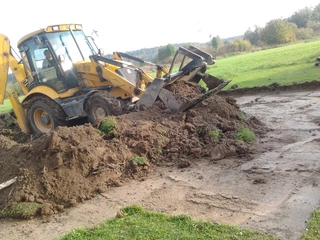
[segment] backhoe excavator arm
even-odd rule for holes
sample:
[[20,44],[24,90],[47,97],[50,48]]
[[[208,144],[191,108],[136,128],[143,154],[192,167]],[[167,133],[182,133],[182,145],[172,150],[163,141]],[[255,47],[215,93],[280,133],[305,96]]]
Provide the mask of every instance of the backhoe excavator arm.
[[[4,35],[0,33],[0,104],[3,104],[6,92],[8,80],[9,67],[14,75],[23,93],[27,95],[28,89],[28,83],[25,71],[24,70],[24,66],[17,61],[11,54],[11,48],[9,39]],[[18,97],[17,93],[14,92],[9,94],[9,98],[18,122],[20,128],[25,132],[29,132],[26,116]]]
[[26,94],[28,91],[28,83],[24,69],[24,66],[18,62],[16,58],[15,59],[11,53],[11,48],[9,39],[4,35],[0,33],[0,102],[2,105],[5,97],[6,89],[6,88],[8,80],[8,73],[9,67],[14,75],[23,93]]
[[161,78],[163,73],[168,75],[169,71],[165,66],[161,65],[146,61],[140,58],[132,56],[128,54],[120,52],[114,52],[113,55],[116,60],[122,60],[122,57],[136,61],[140,63],[151,65],[156,67],[156,76],[157,78]]
[[8,78],[9,61],[8,57],[10,49],[10,45],[8,40],[7,39],[4,35],[0,35],[0,59],[0,104],[4,104],[3,103],[5,97],[6,89]]

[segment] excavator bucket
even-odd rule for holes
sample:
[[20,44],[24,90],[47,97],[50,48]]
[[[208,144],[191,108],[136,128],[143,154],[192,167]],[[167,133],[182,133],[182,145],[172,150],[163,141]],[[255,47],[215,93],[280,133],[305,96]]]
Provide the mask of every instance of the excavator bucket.
[[[165,104],[166,108],[176,111],[186,111],[192,108],[210,96],[217,93],[227,85],[230,81],[223,80],[206,73],[205,72],[207,65],[211,65],[215,63],[211,55],[191,45],[188,49],[181,47],[179,48],[174,57],[168,74],[165,75],[161,78],[155,78],[150,84],[142,96],[136,104],[137,110],[143,105],[150,108],[158,98]],[[188,99],[182,96],[180,96],[166,89],[165,87],[181,81],[187,82],[189,81],[198,83],[201,79],[206,85],[209,90],[192,99]],[[177,62],[180,62],[178,70],[176,73],[171,73],[177,64]]]

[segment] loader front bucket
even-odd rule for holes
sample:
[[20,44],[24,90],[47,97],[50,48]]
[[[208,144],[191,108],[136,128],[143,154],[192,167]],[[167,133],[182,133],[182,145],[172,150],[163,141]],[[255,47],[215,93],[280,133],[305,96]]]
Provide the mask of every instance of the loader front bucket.
[[183,112],[188,110],[194,107],[201,102],[212,95],[217,93],[227,85],[228,85],[230,81],[228,81],[214,77],[214,76],[204,73],[206,74],[202,74],[202,80],[207,84],[208,91],[192,99],[188,99],[182,96],[176,94],[168,90],[163,87],[165,84],[165,80],[161,78],[156,78],[148,87],[144,94],[139,100],[136,104],[136,106],[138,109],[143,105],[147,107],[151,107],[158,97],[164,103],[165,107],[174,111],[179,112],[177,111]]
[[227,85],[231,81],[226,81],[222,79],[219,79],[211,75],[207,74],[206,75],[206,81],[203,79],[206,83],[209,90],[206,92],[192,99],[188,99],[171,92],[166,89],[161,89],[160,94],[159,92],[159,97],[168,109],[175,111],[185,112],[191,109],[204,100],[213,95],[217,93]]
[[[192,108],[205,99],[218,92],[230,82],[215,77],[209,74],[205,73],[208,64],[211,65],[215,63],[211,55],[191,45],[188,50],[181,46],[175,54],[168,74],[167,74],[161,78],[156,78],[152,81],[136,104],[136,108],[139,109],[143,105],[147,107],[151,107],[158,97],[161,99],[167,108],[176,111],[186,111]],[[197,97],[192,99],[187,99],[184,97],[168,91],[165,87],[178,82],[194,82],[198,83],[201,78],[207,84],[208,91],[203,94],[201,94]],[[176,73],[172,73],[173,69],[178,65],[179,65],[178,71]]]

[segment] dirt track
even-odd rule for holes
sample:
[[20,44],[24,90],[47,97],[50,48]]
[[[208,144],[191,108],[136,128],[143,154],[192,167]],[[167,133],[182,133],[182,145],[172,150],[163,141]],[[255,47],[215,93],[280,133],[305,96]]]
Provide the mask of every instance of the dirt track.
[[168,163],[159,167],[155,167],[148,177],[141,177],[112,188],[94,198],[58,214],[46,216],[42,219],[22,220],[0,220],[0,238],[9,239],[53,239],[76,227],[92,226],[108,218],[114,217],[119,208],[129,204],[139,204],[148,209],[173,214],[187,214],[197,219],[242,226],[274,235],[282,239],[298,239],[303,231],[312,211],[319,206],[320,198],[319,186],[320,182],[320,114],[319,110],[320,94],[319,89],[312,91],[275,92],[253,95],[239,96],[235,98],[241,109],[249,116],[254,116],[266,124],[271,130],[254,143],[255,154],[240,158],[238,156],[225,158],[218,161],[210,161],[204,158],[195,158],[187,168],[178,168],[177,165]]

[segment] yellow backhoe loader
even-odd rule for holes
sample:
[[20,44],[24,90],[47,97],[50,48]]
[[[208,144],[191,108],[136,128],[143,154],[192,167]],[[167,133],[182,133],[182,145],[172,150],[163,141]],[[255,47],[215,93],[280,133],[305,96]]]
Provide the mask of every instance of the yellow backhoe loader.
[[[9,40],[5,35],[0,34],[0,103],[3,104],[8,78],[8,69],[10,68],[21,88],[24,98],[20,103],[17,92],[8,93],[12,106],[20,128],[25,132],[31,132],[37,134],[49,133],[59,126],[65,125],[72,120],[86,117],[92,124],[107,116],[123,114],[125,110],[138,111],[143,106],[150,107],[156,100],[161,99],[167,108],[177,111],[186,111],[212,94],[216,93],[230,82],[205,73],[207,66],[215,63],[211,55],[193,46],[187,48],[181,47],[176,51],[174,58],[169,69],[120,52],[114,52],[113,58],[104,57],[102,50],[98,48],[92,37],[85,35],[81,24],[62,24],[60,25],[53,25],[29,34],[20,39],[17,46],[20,53],[19,61],[13,55]],[[194,99],[185,99],[170,92],[165,87],[178,81],[192,81],[197,82],[201,79],[206,83],[209,90]],[[154,65],[157,71],[156,78],[150,75],[131,61]],[[178,70],[173,73],[173,69],[179,63]]]

